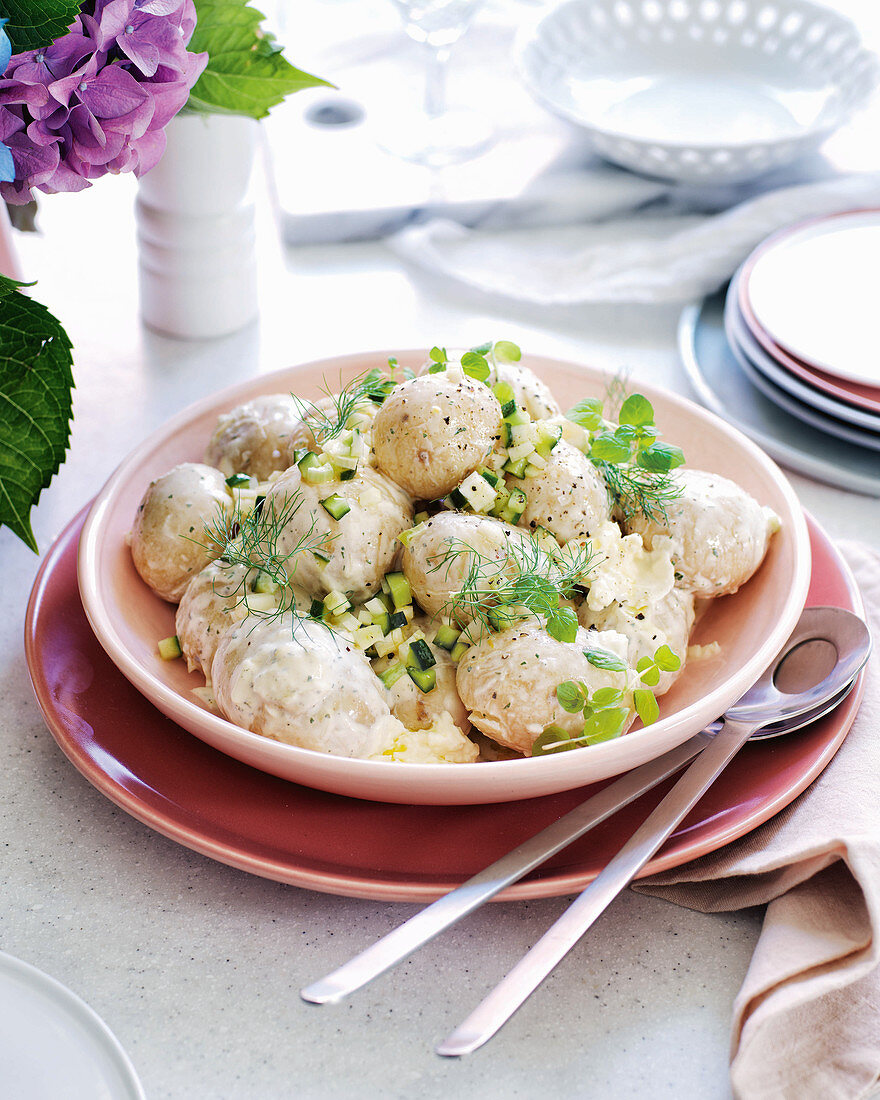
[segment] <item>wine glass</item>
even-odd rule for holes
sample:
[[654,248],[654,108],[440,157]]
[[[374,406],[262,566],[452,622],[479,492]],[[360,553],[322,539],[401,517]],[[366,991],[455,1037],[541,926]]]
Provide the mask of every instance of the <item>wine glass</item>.
[[475,112],[465,109],[448,109],[446,93],[447,69],[451,48],[467,30],[483,0],[392,0],[402,17],[406,34],[422,46],[426,55],[426,79],[422,113],[407,115],[401,112],[382,137],[382,143],[389,152],[412,162],[437,167],[461,162],[479,154],[492,144],[492,133],[487,121]]

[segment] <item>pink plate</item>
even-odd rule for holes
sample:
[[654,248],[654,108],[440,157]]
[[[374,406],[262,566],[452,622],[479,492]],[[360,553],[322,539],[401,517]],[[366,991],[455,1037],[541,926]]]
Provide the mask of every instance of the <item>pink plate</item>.
[[[450,890],[596,791],[598,785],[526,801],[477,806],[409,806],[350,799],[299,786],[244,765],[185,732],[157,711],[116,669],[89,628],[77,590],[76,555],[83,512],[61,534],[40,569],[28,607],[25,637],[26,657],[40,708],[56,741],[78,770],[99,790],[134,817],[185,846],[227,864],[276,881],[347,896],[413,902],[427,902]],[[789,737],[752,744],[742,751],[642,873],[649,874],[685,863],[750,831],[794,800],[830,762],[853,722],[861,696],[862,684],[828,717]],[[668,783],[624,810],[499,896],[500,900],[566,895],[584,887],[667,791]],[[823,531],[810,520],[813,567],[808,604],[841,606],[864,614],[859,592],[847,567]]]
[[[183,461],[199,460],[220,413],[259,393],[292,391],[309,398],[319,395],[322,384],[336,385],[369,368],[385,366],[390,354],[404,366],[417,366],[425,359],[423,350],[359,354],[300,366],[248,381],[185,410],[137,448],[116,471],[93,503],[79,544],[78,575],[83,604],[92,629],[117,667],[165,715],[200,739],[243,762],[291,781],[348,796],[409,804],[474,804],[536,797],[582,786],[623,772],[680,744],[726,709],[752,683],[788,637],[804,605],[810,574],[809,538],[798,499],[783,473],[759,448],[725,422],[683,398],[649,386],[639,387],[652,403],[664,438],[683,447],[690,465],[729,477],[778,514],[782,524],[759,571],[738,593],[711,602],[696,628],[695,643],[720,642],[722,658],[694,663],[661,700],[661,718],[652,725],[580,752],[466,765],[393,763],[340,757],[278,742],[235,726],[199,704],[191,689],[205,682],[179,661],[161,661],[156,653],[156,640],[175,633],[173,607],[154,596],[134,570],[125,537],[149,481]],[[565,409],[583,397],[604,395],[609,379],[598,370],[531,356],[525,361],[546,380]]]
[[806,220],[788,227],[769,237],[758,246],[746,260],[735,278],[737,298],[741,314],[748,328],[765,351],[783,367],[809,385],[851,405],[880,414],[880,389],[876,386],[822,370],[820,365],[809,362],[775,339],[762,324],[754,310],[750,292],[752,276],[758,263],[778,246],[784,246],[791,238],[815,228],[821,230],[857,216],[873,214],[880,217],[880,211],[855,211]]

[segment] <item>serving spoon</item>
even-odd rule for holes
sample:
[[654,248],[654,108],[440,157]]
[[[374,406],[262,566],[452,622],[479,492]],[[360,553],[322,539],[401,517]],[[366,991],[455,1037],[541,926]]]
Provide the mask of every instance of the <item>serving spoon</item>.
[[[393,966],[612,815],[672,775],[709,746],[726,726],[720,719],[682,745],[624,775],[446,895],[441,897],[333,972],[301,990],[302,999],[317,1004],[335,1002],[358,989]],[[761,685],[767,685],[766,711],[752,738],[778,736],[814,722],[836,707],[851,689],[858,667],[846,677],[843,669],[851,667],[835,644],[839,634],[844,650],[857,649],[867,632],[860,620],[846,611],[850,642],[845,644],[843,621],[835,608],[812,608],[804,612],[795,632],[763,677],[726,713],[733,714],[741,704],[748,705]],[[800,685],[810,678],[813,662],[820,658],[825,662],[818,675],[814,671],[809,687],[829,669],[827,679],[833,675],[838,690],[796,694]],[[830,612],[836,626],[835,641],[822,638],[823,612]],[[782,693],[774,685],[774,674],[785,664]],[[787,702],[784,718],[778,704],[779,697]],[[862,627],[862,634],[850,620]],[[670,833],[680,817],[668,828]]]
[[457,1029],[435,1048],[438,1055],[457,1056],[472,1052],[492,1037],[555,967],[663,843],[747,741],[769,728],[768,737],[790,731],[788,723],[836,698],[864,666],[871,649],[871,636],[865,624],[854,614],[839,608],[806,608],[786,645],[762,676],[723,716],[721,729],[635,833],[593,881]]

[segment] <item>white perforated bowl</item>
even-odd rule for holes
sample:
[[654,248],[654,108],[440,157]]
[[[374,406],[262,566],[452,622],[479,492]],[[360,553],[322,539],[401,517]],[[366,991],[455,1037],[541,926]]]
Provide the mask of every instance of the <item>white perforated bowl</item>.
[[791,161],[818,145],[867,101],[880,80],[878,57],[863,46],[857,27],[844,16],[806,0],[568,0],[519,34],[515,50],[517,67],[530,92],[550,110],[587,130],[597,151],[607,159],[644,174],[693,183],[747,179]]

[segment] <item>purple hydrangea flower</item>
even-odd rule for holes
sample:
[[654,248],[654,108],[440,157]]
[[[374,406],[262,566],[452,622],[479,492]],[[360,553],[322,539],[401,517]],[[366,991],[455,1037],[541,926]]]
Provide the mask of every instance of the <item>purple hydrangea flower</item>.
[[[10,148],[0,139],[0,181],[12,181],[15,176],[15,165]],[[5,71],[11,58],[11,45],[5,29],[6,19],[1,19],[0,24],[0,74]]]
[[[197,20],[193,0],[93,0],[84,4],[66,33],[45,48],[12,55],[0,80],[0,176],[0,196],[12,203],[28,202],[34,188],[50,193],[81,190],[103,174],[133,171],[139,176],[155,165],[165,148],[164,128],[187,101],[189,93],[207,63],[207,56],[186,50]],[[2,150],[7,150],[14,175],[3,174]]]

